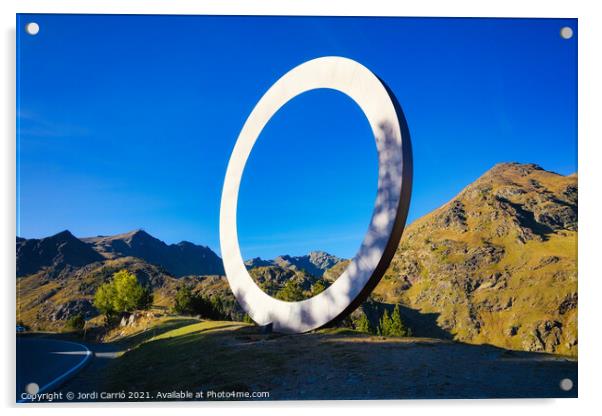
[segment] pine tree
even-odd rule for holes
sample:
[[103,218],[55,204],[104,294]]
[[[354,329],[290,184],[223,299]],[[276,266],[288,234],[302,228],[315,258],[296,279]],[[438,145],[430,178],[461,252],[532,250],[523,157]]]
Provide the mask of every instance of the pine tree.
[[390,332],[391,328],[391,319],[387,310],[385,309],[381,318],[379,326],[379,331],[380,335],[385,336],[391,336]]
[[368,333],[373,333],[373,331],[370,323],[365,312],[361,311],[361,316],[354,321],[354,326],[356,330],[361,332]]
[[401,318],[400,310],[399,305],[396,305],[392,314],[390,322],[389,332],[389,336],[396,336],[403,337],[411,335],[409,330],[404,324]]

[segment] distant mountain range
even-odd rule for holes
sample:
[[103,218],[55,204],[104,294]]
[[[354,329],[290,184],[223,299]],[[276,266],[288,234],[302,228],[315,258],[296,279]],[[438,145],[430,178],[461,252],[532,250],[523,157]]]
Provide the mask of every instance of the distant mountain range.
[[289,269],[295,271],[303,271],[315,277],[322,277],[325,271],[333,267],[344,260],[338,257],[322,251],[311,251],[308,255],[300,256],[293,256],[285,255],[279,256],[272,260],[264,260],[258,257],[245,261],[246,268],[251,268],[273,266],[278,266],[283,269]]
[[184,241],[177,244],[168,245],[142,230],[136,230],[131,232],[112,236],[101,236],[78,239],[68,231],[64,231],[50,237],[39,239],[29,239],[17,238],[17,276],[23,276],[37,272],[44,268],[60,269],[67,266],[78,267],[95,262],[123,257],[136,257],[149,263],[161,266],[173,275],[179,277],[189,275],[218,275],[224,273],[222,260],[209,247],[197,245]]
[[86,238],[82,238],[82,241],[90,245],[93,249],[104,257],[109,259],[128,256],[142,259],[149,263],[162,266],[172,274],[178,277],[189,275],[220,275],[224,273],[222,259],[208,247],[194,244],[186,241],[168,245],[162,241],[152,236],[143,230],[136,230],[131,232],[112,236],[102,236]]
[[[126,257],[134,257],[164,268],[168,272],[177,277],[193,275],[224,275],[222,259],[207,246],[198,245],[185,241],[175,244],[167,244],[140,229],[131,232],[110,236],[102,236],[78,238],[68,231],[63,231],[55,235],[40,239],[26,239],[17,237],[17,276],[24,276],[35,273],[45,268],[57,270],[67,267],[77,268],[95,262]],[[295,271],[302,271],[320,278],[326,271],[344,259],[319,251],[315,251],[303,256],[282,255],[272,260],[252,259],[245,263],[249,269],[262,266],[277,266]]]

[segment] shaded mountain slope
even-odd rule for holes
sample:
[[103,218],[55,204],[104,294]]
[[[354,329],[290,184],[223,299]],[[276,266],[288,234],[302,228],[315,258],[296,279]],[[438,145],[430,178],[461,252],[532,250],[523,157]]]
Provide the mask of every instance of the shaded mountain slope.
[[186,241],[169,245],[142,230],[137,230],[132,232],[111,236],[101,236],[81,239],[91,245],[98,253],[109,259],[128,256],[140,258],[150,263],[160,265],[176,276],[223,274],[223,265],[221,260],[209,247],[197,245]]
[[40,239],[29,239],[17,238],[16,245],[16,276],[23,276],[37,272],[44,268],[51,268],[58,272],[66,266],[79,267],[97,261],[102,260],[103,257],[86,244],[75,237],[68,231],[64,231],[55,235]]

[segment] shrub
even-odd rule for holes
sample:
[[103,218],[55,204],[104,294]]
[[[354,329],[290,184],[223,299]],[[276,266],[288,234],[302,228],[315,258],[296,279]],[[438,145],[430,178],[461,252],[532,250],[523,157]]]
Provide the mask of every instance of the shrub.
[[322,280],[317,280],[311,287],[311,296],[315,296],[320,293],[324,291],[326,288],[326,286]]
[[83,316],[84,315],[79,314],[69,317],[65,324],[65,328],[66,330],[75,331],[79,331],[83,329],[85,325],[85,320]]
[[179,314],[194,314],[194,296],[191,289],[187,286],[183,286],[177,289],[174,301],[173,311]]
[[215,296],[210,297],[209,302],[210,306],[209,313],[213,319],[223,319],[226,315],[225,306],[221,296],[217,295],[213,295]]

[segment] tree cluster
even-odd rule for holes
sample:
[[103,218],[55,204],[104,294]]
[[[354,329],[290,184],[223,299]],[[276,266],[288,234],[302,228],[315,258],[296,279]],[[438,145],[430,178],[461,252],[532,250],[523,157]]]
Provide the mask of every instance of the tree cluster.
[[206,319],[214,319],[218,320],[225,319],[230,319],[232,306],[219,295],[205,296],[198,292],[193,292],[191,288],[187,286],[181,286],[176,293],[173,307],[173,311],[179,314],[188,315],[198,315]]
[[411,336],[411,330],[407,327],[406,327],[401,318],[400,312],[399,305],[396,305],[393,312],[390,316],[387,310],[385,309],[379,323],[378,329],[377,333],[382,336],[386,336],[401,337]]
[[411,329],[406,326],[402,320],[399,305],[396,305],[392,313],[390,315],[387,309],[384,309],[382,314],[376,326],[373,325],[364,311],[361,311],[359,317],[353,320],[353,326],[357,331],[384,336],[399,337],[404,337],[412,335]]
[[293,302],[300,301],[305,299],[305,295],[301,283],[298,279],[289,279],[281,289],[277,292],[275,297],[279,299],[284,301]]

